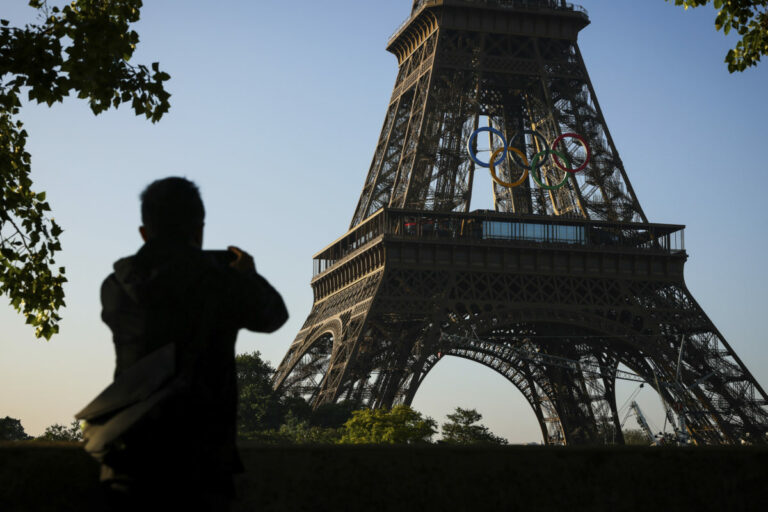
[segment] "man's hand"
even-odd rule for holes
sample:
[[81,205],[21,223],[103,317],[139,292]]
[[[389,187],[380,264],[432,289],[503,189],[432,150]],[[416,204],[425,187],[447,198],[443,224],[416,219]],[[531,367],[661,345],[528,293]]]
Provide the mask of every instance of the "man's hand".
[[238,256],[235,260],[228,265],[242,273],[250,273],[256,271],[254,261],[251,255],[244,251],[234,246],[229,246],[228,250],[233,252]]

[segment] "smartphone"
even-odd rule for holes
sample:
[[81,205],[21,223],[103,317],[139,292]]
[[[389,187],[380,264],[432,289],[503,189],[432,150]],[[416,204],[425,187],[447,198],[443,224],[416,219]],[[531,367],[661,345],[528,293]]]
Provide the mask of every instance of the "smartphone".
[[237,259],[237,255],[233,252],[228,250],[204,250],[203,252],[208,255],[215,261],[221,265],[228,266]]

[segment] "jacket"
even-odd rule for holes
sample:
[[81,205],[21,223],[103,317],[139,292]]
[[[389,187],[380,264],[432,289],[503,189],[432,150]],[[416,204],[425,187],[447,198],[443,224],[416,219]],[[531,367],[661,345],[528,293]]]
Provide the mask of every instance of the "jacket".
[[140,359],[168,343],[175,343],[176,371],[185,377],[189,385],[185,391],[166,403],[126,436],[124,450],[107,462],[108,467],[102,469],[102,480],[113,478],[159,478],[158,471],[167,477],[169,472],[184,481],[231,480],[231,474],[243,470],[236,449],[237,387],[235,364],[235,341],[240,328],[261,332],[273,332],[286,322],[288,315],[280,294],[257,272],[245,274],[218,262],[198,248],[177,243],[150,240],[133,256],[119,260],[114,265],[114,272],[106,278],[101,287],[102,318],[112,331],[116,356],[115,377]]

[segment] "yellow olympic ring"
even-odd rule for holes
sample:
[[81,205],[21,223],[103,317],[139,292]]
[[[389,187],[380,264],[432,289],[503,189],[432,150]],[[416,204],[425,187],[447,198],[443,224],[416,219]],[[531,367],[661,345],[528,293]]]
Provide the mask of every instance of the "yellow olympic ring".
[[496,183],[503,187],[511,188],[515,188],[521,185],[525,181],[528,176],[529,170],[528,168],[530,165],[525,154],[519,149],[512,147],[506,148],[510,151],[515,153],[521,157],[525,166],[524,171],[521,177],[518,181],[511,183],[504,182],[496,175],[496,167],[494,163],[497,156],[504,151],[505,147],[503,146],[496,149],[493,153],[490,159],[490,166],[489,166],[492,178]]

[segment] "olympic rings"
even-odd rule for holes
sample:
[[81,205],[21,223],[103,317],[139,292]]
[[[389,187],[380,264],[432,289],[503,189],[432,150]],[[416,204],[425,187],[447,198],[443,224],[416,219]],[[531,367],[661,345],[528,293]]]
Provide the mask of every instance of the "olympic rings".
[[[589,145],[583,137],[575,133],[565,133],[558,136],[550,146],[545,138],[540,132],[533,130],[523,130],[515,134],[508,144],[501,130],[488,126],[476,129],[470,137],[467,143],[467,150],[472,160],[481,167],[489,168],[494,182],[503,187],[514,188],[523,184],[530,173],[536,183],[545,190],[556,190],[564,186],[568,180],[568,174],[566,174],[561,182],[555,185],[546,185],[541,178],[541,168],[551,154],[554,163],[557,168],[567,173],[575,174],[584,170],[591,160],[591,151]],[[474,147],[474,143],[481,132],[488,132],[499,137],[504,142],[502,146],[492,151],[490,162],[484,162],[478,159],[477,153]],[[585,160],[580,167],[572,170],[569,156],[565,153],[556,150],[557,145],[567,138],[574,138],[584,147],[586,154]],[[498,177],[496,167],[507,159],[510,153],[513,161],[525,169],[522,175],[516,182],[505,182]],[[544,149],[535,155],[530,164],[524,152],[513,145],[521,135],[531,135],[540,141]]]

